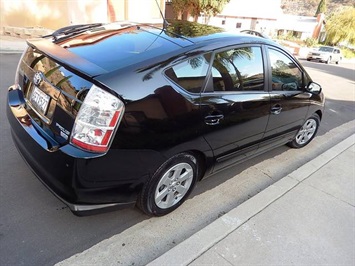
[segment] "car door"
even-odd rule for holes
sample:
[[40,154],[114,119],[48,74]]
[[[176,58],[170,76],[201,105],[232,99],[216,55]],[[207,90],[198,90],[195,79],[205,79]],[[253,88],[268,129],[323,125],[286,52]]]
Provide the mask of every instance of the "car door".
[[271,102],[270,115],[269,120],[264,137],[264,141],[260,148],[266,147],[274,145],[278,142],[284,142],[286,138],[292,138],[296,133],[305,121],[310,102],[311,93],[304,91],[310,77],[306,74],[294,59],[280,49],[268,47],[268,51],[269,79],[270,100]]
[[265,80],[263,53],[261,45],[247,45],[216,51],[214,55],[205,90],[201,95],[201,112],[204,125],[204,137],[211,147],[214,153],[216,160],[215,171],[241,160],[254,153],[257,148],[266,128],[269,115],[270,101]]
[[333,61],[337,63],[341,60],[341,54],[339,49],[334,49],[333,55],[334,57]]

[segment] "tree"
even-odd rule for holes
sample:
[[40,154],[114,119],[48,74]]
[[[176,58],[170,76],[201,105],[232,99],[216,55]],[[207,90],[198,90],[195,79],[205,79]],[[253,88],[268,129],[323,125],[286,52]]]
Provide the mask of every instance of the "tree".
[[172,0],[172,2],[171,2],[173,10],[177,19],[181,20],[182,18],[183,13],[188,10],[190,0]]
[[341,42],[347,42],[351,44],[355,45],[355,7],[348,7],[343,9],[343,10],[333,14],[327,21],[325,26],[326,28],[326,43],[336,45]]
[[204,14],[206,18],[206,24],[210,19],[211,17],[215,16],[221,12],[226,4],[230,2],[230,0],[199,0],[200,8],[200,13],[204,13]]
[[216,15],[222,11],[224,7],[231,0],[172,0],[172,6],[177,18],[182,20],[182,13],[187,12],[194,17],[194,21],[197,21],[197,19],[201,14],[202,13],[206,16],[207,20],[208,21],[211,17]]
[[325,14],[327,10],[327,1],[325,0],[321,0],[319,4],[316,12],[315,15],[316,16],[321,13]]

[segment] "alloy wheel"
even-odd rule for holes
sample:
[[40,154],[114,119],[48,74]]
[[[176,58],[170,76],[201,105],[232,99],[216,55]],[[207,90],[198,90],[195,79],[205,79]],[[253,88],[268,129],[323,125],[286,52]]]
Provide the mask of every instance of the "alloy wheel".
[[296,143],[300,145],[302,145],[310,141],[315,133],[317,129],[317,122],[313,119],[308,119],[299,131],[295,139]]
[[178,203],[185,195],[188,192],[193,180],[193,169],[190,164],[186,163],[180,163],[175,165],[166,171],[160,180],[156,188],[154,197],[155,203],[158,207],[162,209],[166,209],[171,207]]

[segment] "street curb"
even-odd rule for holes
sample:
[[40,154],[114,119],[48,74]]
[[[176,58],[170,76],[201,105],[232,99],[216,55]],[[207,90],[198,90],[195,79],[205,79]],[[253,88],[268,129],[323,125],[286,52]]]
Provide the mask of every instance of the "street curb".
[[165,253],[148,264],[149,266],[160,265],[187,265],[193,261],[252,218],[291,190],[340,154],[350,147],[355,144],[355,133],[349,137],[301,167],[291,173],[242,204],[216,220],[187,239]]

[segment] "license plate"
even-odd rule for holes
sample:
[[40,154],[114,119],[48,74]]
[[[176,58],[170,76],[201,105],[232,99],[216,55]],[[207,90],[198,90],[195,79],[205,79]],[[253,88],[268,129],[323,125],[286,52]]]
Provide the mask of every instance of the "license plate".
[[43,114],[45,114],[47,110],[50,98],[50,96],[46,94],[37,87],[34,87],[30,97],[30,101],[35,108]]

